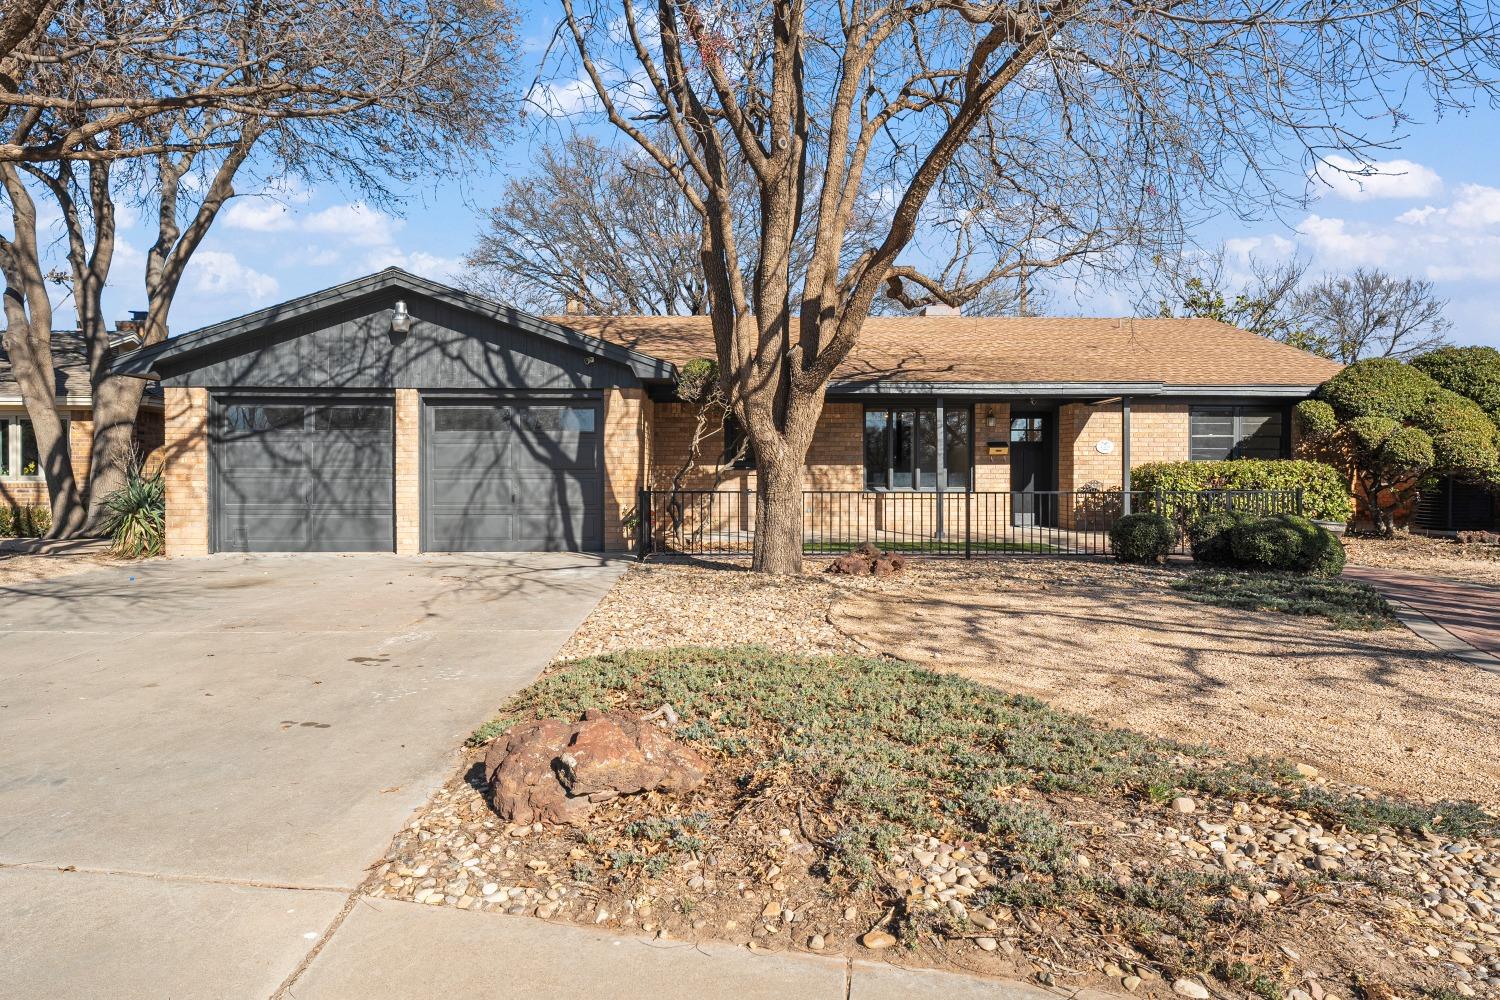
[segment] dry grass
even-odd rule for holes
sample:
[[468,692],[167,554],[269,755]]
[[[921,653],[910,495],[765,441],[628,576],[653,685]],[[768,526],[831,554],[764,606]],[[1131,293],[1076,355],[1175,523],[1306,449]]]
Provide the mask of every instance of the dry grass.
[[111,555],[107,548],[88,548],[81,551],[39,555],[0,550],[0,587],[14,587],[31,584],[90,570],[119,565],[123,561]]
[[1181,572],[1087,561],[1008,559],[972,563],[915,561],[907,575],[891,580],[833,578],[816,571],[797,581],[766,580],[744,572],[685,565],[647,565],[629,573],[563,651],[563,656],[688,644],[760,643],[784,652],[879,652],[950,671],[1142,733],[1190,742],[1205,741],[1238,756],[1275,755],[1310,764],[1333,777],[1419,798],[1459,797],[1500,806],[1500,761],[1492,752],[1493,734],[1500,726],[1500,678],[1449,660],[1404,630],[1362,634],[1334,630],[1322,619],[1214,608],[1188,601],[1169,590]]
[[1391,539],[1349,536],[1344,539],[1349,564],[1411,572],[1500,586],[1500,545],[1460,544],[1451,539],[1401,534]]

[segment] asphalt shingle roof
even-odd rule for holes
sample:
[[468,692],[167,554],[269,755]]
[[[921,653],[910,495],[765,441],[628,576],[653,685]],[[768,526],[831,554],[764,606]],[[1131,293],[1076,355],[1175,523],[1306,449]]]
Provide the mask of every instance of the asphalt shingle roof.
[[[1225,385],[1312,386],[1329,379],[1341,368],[1337,363],[1216,321],[1204,319],[1135,319],[1044,317],[901,316],[868,318],[853,352],[835,374],[834,381],[866,381],[963,383],[1158,382],[1170,385]],[[708,317],[605,317],[565,316],[553,321],[675,364],[715,355]]]
[[[58,396],[89,397],[91,393],[86,341],[77,330],[54,330],[51,335],[51,343]],[[20,394],[8,354],[0,343],[0,397],[14,397]],[[160,396],[160,389],[153,384],[147,387],[147,395]]]

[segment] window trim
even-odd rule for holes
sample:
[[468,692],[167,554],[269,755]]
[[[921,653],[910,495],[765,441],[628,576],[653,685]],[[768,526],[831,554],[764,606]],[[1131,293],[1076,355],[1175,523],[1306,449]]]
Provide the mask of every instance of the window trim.
[[[866,403],[862,408],[860,424],[861,438],[861,479],[863,492],[882,493],[973,493],[975,476],[974,406],[966,402],[952,407],[934,399],[930,404],[906,402]],[[946,462],[948,440],[947,421],[953,413],[963,413],[967,423],[967,440],[965,450],[964,486],[950,485],[938,479],[938,472],[945,480],[950,472]],[[867,418],[871,412],[886,414],[886,444],[885,485],[870,484],[867,439]],[[889,484],[895,469],[894,462],[896,416],[898,412],[912,412],[911,485],[896,486]],[[935,451],[939,464],[934,470],[934,485],[921,486],[921,472],[918,466],[921,449],[918,437],[922,413],[932,413],[932,422],[939,435]],[[941,407],[943,418],[940,422],[936,417]]]
[[[1242,421],[1249,417],[1275,416],[1279,422],[1277,453],[1274,459],[1259,459],[1264,460],[1284,460],[1290,457],[1290,420],[1287,408],[1273,405],[1202,404],[1190,407],[1188,427],[1188,460],[1194,462],[1202,462],[1240,460],[1244,458],[1242,447],[1246,437],[1242,432]],[[1230,435],[1232,442],[1228,455],[1221,457],[1198,457],[1194,455],[1194,420],[1200,416],[1228,416],[1231,421]]]
[[[8,454],[4,455],[3,466],[8,469],[21,469],[21,440],[20,427],[22,423],[30,423],[30,417],[24,412],[2,412],[0,416],[0,424],[4,424],[13,429],[3,435],[4,441]],[[38,471],[34,474],[28,475],[17,473],[0,475],[0,482],[15,483],[46,483],[44,463],[38,455]],[[71,418],[65,413],[59,413],[65,450],[71,455]]]

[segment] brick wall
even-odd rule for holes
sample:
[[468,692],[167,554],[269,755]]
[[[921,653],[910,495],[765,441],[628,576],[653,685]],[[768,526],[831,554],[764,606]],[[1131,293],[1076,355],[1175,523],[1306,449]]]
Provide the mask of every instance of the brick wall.
[[162,450],[164,466],[167,520],[166,537],[166,554],[171,557],[206,555],[209,547],[208,469],[208,424],[209,396],[206,388],[165,388],[165,444]]
[[[863,485],[863,404],[832,403],[824,405],[808,453],[804,487],[808,490],[860,490]],[[657,403],[652,414],[650,434],[652,448],[651,481],[653,489],[667,489],[689,452],[695,419],[695,407],[680,403]],[[683,483],[686,489],[707,489],[712,483],[716,467],[723,454],[724,444],[722,433],[716,433],[704,442],[698,462],[689,469]],[[728,492],[755,492],[754,470],[726,470],[717,489]]]
[[[70,460],[79,489],[85,488],[91,471],[93,422],[90,409],[72,409],[62,411],[68,422],[68,444]],[[0,505],[13,507],[50,505],[50,501],[45,482],[38,480],[0,481]],[[159,408],[142,408],[138,414],[136,436],[140,449],[148,455],[161,448],[164,431],[163,413]]]
[[415,389],[396,389],[395,393],[394,414],[395,442],[395,476],[394,491],[395,513],[395,546],[397,554],[410,555],[421,552],[420,428],[421,420],[421,404],[419,392]]
[[[1010,418],[1010,405],[1006,403],[977,404],[974,409],[974,425],[972,432],[974,437],[975,489],[982,492],[1008,492],[1010,488],[1009,428]],[[988,441],[995,441],[1006,445],[1006,454],[992,456],[988,452]]]
[[604,390],[603,434],[604,502],[604,547],[606,551],[633,551],[636,545],[635,528],[629,523],[639,502],[639,491],[647,486],[652,465],[651,429],[655,407],[642,390],[611,388]]
[[[1119,402],[1105,405],[1065,404],[1059,408],[1058,422],[1059,460],[1059,490],[1074,491],[1094,482],[1106,489],[1119,489],[1122,485],[1122,412]],[[1131,469],[1150,462],[1186,460],[1189,456],[1189,407],[1185,404],[1131,403]],[[1115,447],[1110,454],[1099,453],[1097,442],[1108,439]]]

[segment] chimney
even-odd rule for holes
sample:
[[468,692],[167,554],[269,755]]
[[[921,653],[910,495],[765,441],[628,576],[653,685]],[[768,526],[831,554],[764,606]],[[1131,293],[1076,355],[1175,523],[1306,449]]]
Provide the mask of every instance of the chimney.
[[565,303],[565,312],[569,315],[580,315],[584,314],[585,310],[584,302],[578,298],[569,296]]
[[961,316],[961,308],[941,303],[935,303],[924,306],[920,311],[920,315],[924,317],[943,316]]
[[129,319],[117,320],[113,337],[109,338],[114,346],[137,345],[141,343],[141,330],[148,316],[147,310],[132,310]]

